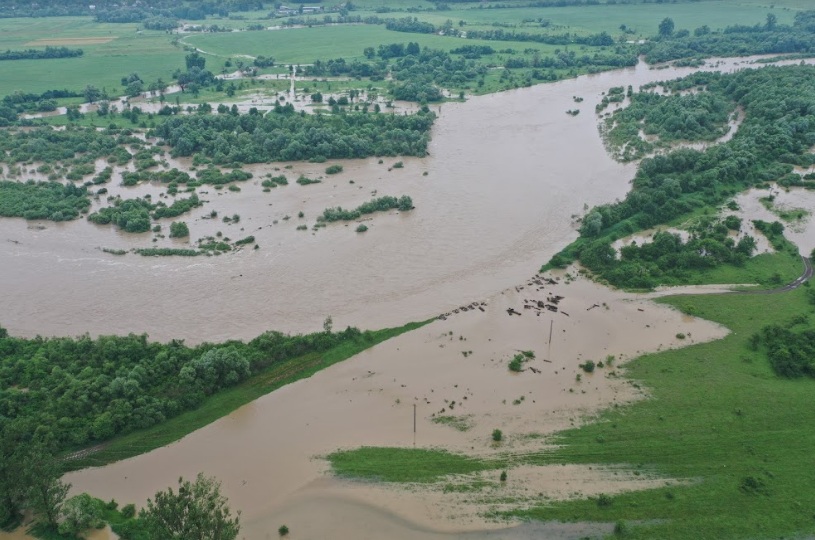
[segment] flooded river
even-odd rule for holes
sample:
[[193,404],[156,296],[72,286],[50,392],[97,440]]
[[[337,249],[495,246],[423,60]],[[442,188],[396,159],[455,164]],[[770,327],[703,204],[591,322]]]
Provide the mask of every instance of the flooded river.
[[[723,337],[725,329],[564,273],[546,284],[531,277],[542,263],[576,237],[575,218],[591,206],[624,197],[635,167],[610,160],[599,137],[594,108],[609,87],[642,84],[689,74],[691,69],[650,70],[644,66],[442,105],[427,159],[404,159],[404,169],[392,168],[395,158],[343,162],[344,172],[309,187],[292,184],[264,193],[256,180],[265,173],[318,176],[326,165],[300,164],[276,172],[273,164],[248,167],[257,176],[236,192],[203,187],[198,192],[208,203],[187,218],[193,239],[221,231],[234,240],[252,234],[260,247],[210,258],[147,258],[104,254],[98,247],[121,249],[149,245],[150,235],[132,237],[82,221],[60,224],[0,220],[2,325],[17,335],[62,335],[146,332],[156,339],[183,338],[192,341],[250,338],[267,329],[303,332],[318,329],[329,314],[337,326],[384,327],[431,317],[476,300],[485,308],[465,311],[382,344],[351,359],[266,396],[164,448],[102,468],[68,474],[74,490],[142,505],[150,495],[200,471],[219,478],[234,508],[243,509],[243,539],[275,538],[280,525],[287,524],[298,538],[374,539],[501,538],[576,538],[610,531],[582,525],[531,524],[511,528],[482,518],[496,494],[458,496],[426,488],[408,490],[342,481],[325,475],[327,452],[364,445],[437,446],[480,455],[540,448],[542,436],[579,423],[607,406],[644,397],[618,375],[619,363],[643,353]],[[636,476],[623,469],[539,467],[534,470],[510,470],[505,494],[533,505],[536,496],[559,499],[663,485],[672,479]],[[417,208],[410,212],[373,215],[365,235],[339,222],[311,232],[315,217],[327,206],[353,207],[374,195],[411,195]],[[465,433],[431,421],[452,401],[472,425]],[[510,374],[506,362],[519,350],[535,350],[537,358],[523,374]],[[110,188],[128,194],[160,196],[161,187]],[[588,359],[609,361],[617,361],[588,375],[578,365]],[[556,312],[534,308],[549,295],[564,296]],[[237,225],[206,218],[213,209],[221,215],[241,214]],[[490,445],[490,432],[500,426],[507,438],[500,449]],[[727,71],[744,65],[741,60],[717,65]],[[418,433],[411,431],[414,403],[418,411]],[[581,115],[565,114],[577,106]],[[165,238],[158,245],[177,245]]]
[[[199,188],[208,204],[185,217],[193,239],[219,231],[235,240],[253,234],[261,248],[210,258],[146,258],[134,255],[116,256],[101,252],[99,248],[149,247],[150,235],[128,235],[82,220],[59,224],[11,219],[0,220],[0,295],[3,299],[2,325],[15,335],[54,335],[147,333],[154,339],[184,338],[190,342],[253,337],[268,329],[306,333],[320,328],[325,317],[332,316],[336,327],[380,328],[425,319],[518,282],[576,237],[574,218],[591,206],[624,197],[635,167],[618,163],[609,158],[598,135],[594,106],[611,86],[637,85],[691,73],[691,68],[652,70],[642,63],[636,67],[441,105],[427,159],[405,159],[405,168],[388,171],[395,158],[343,162],[346,171],[312,186],[289,185],[263,194],[257,178],[274,169],[272,165],[248,167],[257,176],[238,193]],[[298,224],[313,225],[315,216],[328,206],[351,207],[371,198],[374,191],[379,195],[411,195],[417,208],[408,214],[374,215],[366,234],[354,234],[353,227],[335,223],[315,233],[295,230]],[[159,187],[111,188],[111,192],[129,197],[162,191]],[[214,209],[222,215],[241,214],[239,226],[204,219]],[[320,173],[325,166],[312,164],[285,171],[291,183],[299,172]],[[719,63],[719,70],[742,65],[740,61]],[[582,112],[574,118],[565,112],[576,107]],[[168,240],[159,245],[186,246]],[[572,96],[585,98],[577,105]]]

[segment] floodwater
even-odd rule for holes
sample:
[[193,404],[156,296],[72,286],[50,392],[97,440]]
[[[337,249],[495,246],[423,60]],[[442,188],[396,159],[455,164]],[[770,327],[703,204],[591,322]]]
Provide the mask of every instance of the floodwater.
[[[488,486],[483,494],[450,495],[424,485],[408,489],[343,481],[326,475],[325,453],[364,445],[438,447],[480,455],[541,449],[552,432],[581,423],[612,403],[625,404],[646,395],[621,378],[624,361],[643,353],[722,337],[726,330],[633,295],[605,289],[575,274],[558,273],[553,283],[530,277],[542,263],[576,237],[576,220],[589,207],[624,197],[635,165],[614,163],[604,150],[593,111],[603,92],[613,86],[639,85],[691,73],[691,69],[650,70],[642,64],[634,68],[477,98],[462,104],[443,104],[427,159],[404,159],[405,168],[392,168],[395,158],[342,161],[345,171],[308,187],[292,183],[298,175],[320,176],[325,164],[276,164],[247,167],[256,175],[236,192],[204,186],[197,190],[207,204],[186,217],[193,239],[221,232],[234,240],[252,234],[260,247],[210,258],[150,258],[104,254],[99,248],[124,249],[151,245],[151,235],[128,235],[82,221],[61,224],[0,220],[0,294],[4,300],[3,325],[16,335],[61,335],[147,332],[155,339],[183,338],[192,342],[252,337],[267,329],[303,332],[318,329],[329,314],[337,327],[381,328],[445,314],[450,315],[259,399],[172,445],[107,466],[68,474],[74,491],[140,504],[182,475],[190,479],[200,472],[220,478],[232,507],[241,509],[244,539],[274,538],[283,523],[299,538],[576,538],[610,531],[581,525],[495,523],[483,519],[498,494],[522,504],[663,485],[678,479],[638,476],[627,470],[512,468],[505,487],[483,477]],[[352,207],[376,195],[411,195],[415,210],[366,216],[369,232],[357,235],[354,224],[335,223],[312,232],[315,216],[328,206]],[[508,372],[507,363],[518,350],[533,350],[537,356],[520,375]],[[287,174],[291,185],[263,192],[258,182],[262,174]],[[160,197],[162,186],[111,187],[112,193]],[[471,428],[463,432],[432,421],[438,414],[462,415]],[[589,374],[578,368],[584,360],[607,361],[610,355],[614,362]],[[507,438],[498,448],[491,444],[489,433],[502,428]],[[745,60],[719,63],[718,70],[746,67]],[[224,224],[220,217],[240,213],[239,224]],[[551,309],[543,307],[553,295],[565,297]],[[583,112],[575,118],[565,113],[576,106]],[[162,238],[157,245],[185,245]],[[413,432],[414,404],[418,421]]]
[[[624,197],[635,167],[614,162],[607,154],[598,134],[594,108],[602,92],[613,86],[637,85],[687,74],[691,69],[650,70],[642,63],[637,67],[441,105],[427,159],[405,159],[405,168],[388,170],[396,158],[347,161],[344,172],[307,187],[293,184],[299,170],[315,174],[325,166],[298,166],[287,173],[291,184],[264,194],[257,180],[280,164],[248,167],[257,175],[237,193],[205,186],[198,190],[209,203],[186,217],[193,240],[220,231],[234,240],[252,234],[261,248],[210,258],[144,258],[135,255],[117,256],[101,252],[99,248],[150,247],[150,235],[128,235],[81,220],[68,223],[33,223],[18,219],[0,220],[0,293],[5,309],[0,323],[16,336],[143,333],[160,340],[182,338],[192,342],[253,337],[268,329],[306,333],[320,328],[325,317],[332,316],[337,327],[379,328],[432,317],[460,303],[475,300],[518,282],[577,236],[574,219],[593,205]],[[354,234],[355,225],[334,224],[316,232],[295,230],[298,224],[313,225],[316,215],[329,206],[351,207],[371,198],[374,191],[379,195],[411,195],[417,208],[409,213],[371,216],[366,234]],[[238,226],[204,219],[212,210],[242,216]],[[111,185],[109,191],[131,197],[162,190],[158,187],[123,188]],[[748,66],[745,60],[719,64],[719,70]],[[577,106],[584,113],[572,118],[565,112]],[[577,105],[572,96],[586,98]]]
[[[609,404],[624,404],[644,395],[620,376],[623,362],[643,353],[720,338],[727,330],[626,293],[612,291],[572,273],[553,284],[531,279],[486,298],[483,303],[386,342],[304,380],[275,391],[171,445],[101,468],[87,469],[66,475],[75,492],[87,491],[105,499],[143,503],[147,497],[171,484],[180,474],[190,479],[201,470],[220,479],[233,507],[241,509],[246,539],[265,538],[285,523],[293,531],[306,531],[305,538],[378,538],[370,523],[385,523],[389,538],[437,538],[439,534],[468,533],[516,525],[512,523],[485,521],[481,514],[493,507],[496,495],[516,500],[520,504],[659,486],[675,480],[634,475],[631,470],[556,466],[510,468],[507,484],[499,486],[494,477],[477,477],[494,484],[482,493],[445,493],[437,487],[412,486],[407,490],[385,485],[349,482],[326,476],[327,464],[321,457],[337,449],[364,446],[442,447],[475,455],[537,451],[546,446],[545,435],[581,423]],[[507,363],[520,349],[536,352],[523,373],[510,373]],[[471,426],[463,432],[432,421],[436,415],[459,415]],[[513,538],[578,538],[586,535],[565,532],[528,535],[522,527]],[[341,534],[334,529],[338,522],[327,518],[309,519],[310,508],[320,508],[320,515],[346,515]],[[612,363],[585,374],[578,365],[588,360],[607,363]],[[490,435],[495,427],[503,430],[505,441],[493,447]],[[554,311],[538,307],[538,301],[551,304],[555,296],[562,297]],[[417,429],[413,431],[413,407],[417,412]]]

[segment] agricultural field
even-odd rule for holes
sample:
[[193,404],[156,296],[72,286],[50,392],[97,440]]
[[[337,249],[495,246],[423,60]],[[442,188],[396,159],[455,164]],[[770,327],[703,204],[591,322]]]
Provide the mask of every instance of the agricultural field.
[[[357,539],[369,524],[393,540],[438,540],[438,531],[510,537],[720,539],[797,537],[815,533],[811,512],[815,494],[806,471],[815,413],[807,412],[815,381],[812,267],[815,239],[815,9],[808,0],[738,0],[582,2],[374,0],[325,6],[322,14],[278,16],[271,2],[143,0],[139,3],[7,0],[0,18],[0,295],[0,525],[20,538],[79,540],[90,528],[128,540],[193,537],[190,528],[225,529],[225,540],[283,537]],[[215,501],[218,512],[186,512],[184,532],[166,530],[175,494],[162,491],[174,480],[195,499]],[[345,515],[341,530],[324,516]]]

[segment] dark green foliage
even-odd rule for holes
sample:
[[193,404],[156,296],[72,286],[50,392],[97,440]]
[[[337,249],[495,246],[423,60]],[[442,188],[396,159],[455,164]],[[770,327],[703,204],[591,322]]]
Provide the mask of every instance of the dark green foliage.
[[85,187],[78,187],[71,184],[64,185],[57,182],[35,182],[31,181],[24,183],[8,181],[0,181],[0,216],[7,217],[22,217],[26,219],[45,219],[55,221],[63,221],[75,219],[90,206],[90,200]]
[[285,525],[281,525],[278,530],[279,536],[283,537],[289,534],[289,528]]
[[584,372],[588,373],[592,373],[595,369],[596,366],[593,360],[588,360],[578,366],[583,369]]
[[170,238],[184,238],[189,237],[189,228],[185,222],[173,222],[170,226]]
[[218,168],[211,166],[206,169],[200,170],[195,174],[201,184],[222,185],[232,182],[236,182],[245,181],[252,178],[252,174],[238,169],[233,170],[225,174]]
[[102,225],[109,224],[113,224],[126,232],[135,233],[146,232],[150,230],[151,222],[151,217],[150,212],[156,207],[151,203],[145,199],[137,198],[124,200],[120,199],[114,200],[113,206],[102,208],[97,212],[92,213],[88,216],[88,220],[94,223]]
[[[80,154],[87,160],[99,159],[118,152],[118,145],[129,142],[129,138],[122,136],[117,137],[114,131],[98,131],[94,129],[68,126],[65,130],[57,131],[50,128],[40,128],[29,131],[0,131],[0,161],[5,161],[9,163],[29,161],[52,163],[70,160]],[[139,143],[143,142],[135,139]]]
[[190,257],[204,254],[204,252],[193,249],[167,248],[140,248],[133,251],[138,254],[144,256],[186,256]]
[[[700,141],[711,141],[724,135],[728,131],[727,121],[735,106],[733,102],[720,95],[708,92],[680,95],[665,96],[650,92],[639,92],[631,96],[631,104],[626,108],[618,110],[605,122],[609,129],[607,135],[609,141],[613,147],[619,151],[625,146],[624,160],[637,159],[656,148],[677,140]],[[643,141],[639,136],[640,127],[646,135],[658,136],[657,142]]]
[[288,185],[288,180],[283,174],[278,176],[271,176],[267,179],[264,179],[261,183],[262,187],[267,188],[273,188],[279,185],[281,186]]
[[699,73],[664,85],[675,91],[704,86],[709,93],[720,96],[742,107],[746,118],[732,139],[702,151],[682,149],[643,160],[634,178],[632,191],[622,202],[596,207],[588,216],[594,215],[581,231],[581,239],[560,257],[561,262],[574,255],[601,277],[618,286],[650,288],[658,284],[683,283],[692,273],[725,264],[742,264],[753,251],[754,245],[747,239],[736,245],[727,236],[727,226],[704,222],[692,234],[691,240],[684,244],[668,232],[655,235],[653,243],[641,247],[627,246],[621,250],[621,258],[616,260],[610,245],[614,239],[670,221],[701,207],[721,205],[734,194],[748,187],[765,183],[786,174],[792,164],[810,164],[809,148],[815,143],[815,108],[806,105],[815,100],[815,68],[808,66],[788,66],[746,70],[731,74]]
[[359,224],[355,230],[355,232],[360,233],[366,232],[368,229],[368,227],[364,224]]
[[788,325],[774,324],[766,326],[759,332],[751,336],[750,342],[751,348],[756,349],[763,345],[773,370],[780,376],[790,378],[797,378],[805,376],[815,377],[815,331],[807,326],[802,330],[797,328],[795,322]]
[[343,171],[343,166],[335,164],[330,166],[326,168],[325,172],[330,175],[335,174],[337,174]]
[[303,175],[301,175],[296,181],[297,184],[305,186],[306,185],[321,183],[321,180],[317,179],[312,179],[307,177]]
[[494,442],[498,442],[502,441],[503,437],[503,432],[499,429],[494,429],[491,435],[491,437]]
[[43,49],[9,50],[0,53],[0,61],[9,60],[33,60],[46,59],[69,58],[82,56],[85,52],[81,49],[72,49],[65,47],[58,47],[47,46]]
[[746,26],[730,26],[721,31],[712,32],[707,29],[699,29],[692,35],[681,35],[677,33],[662,34],[662,25],[660,25],[661,40],[646,44],[643,48],[648,63],[657,63],[684,58],[703,58],[713,56],[721,57],[766,54],[805,53],[815,51],[815,33],[811,29],[809,21],[813,20],[812,11],[797,13],[793,26],[780,26],[773,24]]
[[233,384],[276,363],[311,352],[324,351],[341,343],[357,341],[361,335],[355,328],[340,332],[290,336],[270,331],[247,343],[235,341],[220,345],[206,344],[190,347],[177,340],[165,344],[148,341],[146,335],[121,337],[30,339],[8,337],[3,331],[0,343],[0,419],[12,417],[38,427],[36,432],[45,434],[61,449],[76,447],[138,429],[152,426],[200,404],[204,397]]
[[235,246],[250,244],[256,241],[254,236],[249,236],[242,239],[235,241]]
[[681,283],[693,272],[709,269],[725,264],[742,265],[752,255],[756,245],[752,237],[746,236],[737,243],[728,235],[728,229],[721,223],[695,226],[689,241],[683,242],[678,234],[661,231],[654,234],[652,241],[639,246],[632,244],[621,248],[619,259],[615,258],[614,251],[608,241],[600,240],[588,245],[581,252],[581,261],[586,266],[603,277],[616,287],[641,288],[651,288],[659,284],[670,284]]
[[516,354],[511,360],[508,365],[508,370],[515,372],[519,372],[523,371],[523,366],[525,362],[525,357],[521,354]]
[[193,194],[192,196],[186,199],[177,199],[169,207],[160,202],[157,204],[152,216],[154,219],[169,218],[176,217],[193,209],[202,205],[203,204],[199,199],[197,195]]
[[234,540],[238,535],[240,528],[239,515],[233,518],[226,498],[220,492],[220,483],[199,473],[194,482],[185,481],[179,477],[177,493],[171,487],[167,491],[157,492],[153,499],[148,499],[147,506],[141,518],[150,532],[152,538],[173,539],[188,539],[198,538],[212,540]]
[[209,116],[197,115],[174,117],[156,128],[156,135],[165,139],[173,148],[173,155],[188,156],[198,152],[217,164],[265,162],[279,160],[307,160],[318,155],[329,159],[366,157],[372,155],[425,155],[431,126],[435,117],[432,113],[404,116],[351,113],[339,115],[302,115],[294,114],[244,115],[240,116],[224,115]]
[[355,220],[363,215],[381,211],[387,211],[393,209],[397,209],[401,211],[407,211],[413,209],[412,199],[408,196],[403,196],[398,198],[389,196],[383,196],[364,203],[353,210],[345,210],[340,207],[325,209],[323,213],[317,219],[318,222],[350,221]]
[[153,182],[168,183],[187,184],[193,180],[186,172],[174,168],[167,171],[148,171],[132,172],[126,171],[122,173],[123,185],[130,186],[135,185],[140,182]]

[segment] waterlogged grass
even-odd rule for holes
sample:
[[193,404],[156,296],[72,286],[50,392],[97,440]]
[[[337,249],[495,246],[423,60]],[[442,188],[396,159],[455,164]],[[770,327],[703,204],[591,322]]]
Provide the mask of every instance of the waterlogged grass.
[[326,456],[330,462],[335,473],[340,476],[387,482],[408,482],[427,483],[439,481],[449,475],[469,474],[506,467],[502,460],[488,460],[475,458],[438,449],[421,449],[378,447],[363,447],[352,450],[341,450]]
[[448,426],[458,431],[463,432],[469,431],[474,426],[473,415],[463,415],[459,416],[449,415],[443,415],[441,416],[432,417],[432,422],[438,424]]
[[815,440],[815,410],[810,406],[815,384],[811,379],[787,380],[775,376],[763,355],[746,347],[750,335],[769,323],[782,323],[798,315],[813,316],[813,308],[806,300],[806,288],[781,295],[729,295],[672,297],[661,301],[685,311],[725,325],[733,331],[723,340],[641,357],[628,364],[627,376],[648,390],[651,398],[623,408],[609,410],[595,423],[560,434],[553,442],[559,445],[556,451],[525,458],[532,463],[572,463],[638,466],[665,476],[683,479],[690,484],[614,496],[610,505],[600,507],[595,500],[582,500],[513,511],[512,515],[540,520],[627,521],[627,538],[700,539],[797,537],[815,532],[815,521],[812,512],[815,500],[810,463]]
[[363,448],[336,452],[328,457],[337,475],[389,482],[444,482],[447,475],[497,471],[513,464],[543,465],[571,463],[623,467],[678,480],[666,487],[595,498],[547,504],[499,512],[503,516],[542,520],[623,522],[624,538],[705,539],[799,537],[815,533],[813,477],[810,466],[815,445],[815,410],[811,406],[815,380],[807,378],[792,380],[776,377],[762,353],[753,351],[747,345],[750,336],[767,324],[783,323],[795,317],[815,315],[805,287],[779,295],[711,295],[671,297],[659,301],[727,326],[732,333],[718,341],[643,356],[627,364],[627,377],[648,391],[650,398],[628,406],[610,409],[589,425],[558,434],[543,451],[486,460],[434,449]]
[[283,386],[310,376],[319,371],[353,356],[377,344],[422,326],[430,321],[412,323],[399,327],[369,332],[367,339],[344,343],[323,353],[313,353],[281,362],[235,386],[210,396],[199,408],[184,413],[156,426],[118,437],[103,444],[101,449],[85,457],[65,461],[66,470],[75,470],[86,467],[103,465],[138,455],[171,443],[198,429],[207,425],[248,403]]

